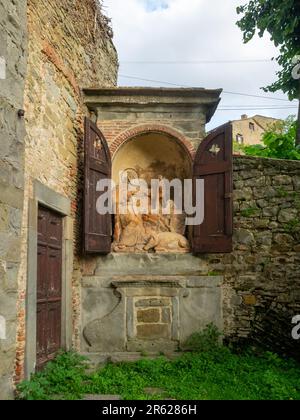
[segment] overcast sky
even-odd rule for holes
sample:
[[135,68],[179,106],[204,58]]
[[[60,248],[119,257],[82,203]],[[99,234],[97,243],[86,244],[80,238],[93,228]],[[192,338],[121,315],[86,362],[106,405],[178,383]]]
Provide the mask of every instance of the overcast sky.
[[[273,94],[264,93],[260,88],[269,84],[275,80],[277,67],[276,63],[271,61],[228,63],[187,64],[182,62],[200,61],[268,60],[278,54],[275,48],[268,38],[262,39],[257,38],[248,44],[243,44],[241,30],[234,24],[237,20],[236,7],[247,2],[245,0],[104,0],[105,13],[111,18],[115,36],[114,41],[119,54],[120,66],[119,86],[167,86],[164,82],[187,86],[211,88],[222,88],[226,91],[268,96],[272,99],[254,98],[223,93],[219,108],[208,127],[210,129],[229,120],[240,118],[241,114],[252,115],[259,114],[282,118],[296,113],[296,109],[250,109],[258,107],[282,107],[291,106],[290,102],[278,101],[274,98],[288,99],[280,92]],[[139,63],[143,61],[162,61],[181,62],[176,64],[164,63]],[[122,76],[128,76],[159,81],[153,82],[127,78]],[[221,110],[229,106],[240,109],[234,110]]]

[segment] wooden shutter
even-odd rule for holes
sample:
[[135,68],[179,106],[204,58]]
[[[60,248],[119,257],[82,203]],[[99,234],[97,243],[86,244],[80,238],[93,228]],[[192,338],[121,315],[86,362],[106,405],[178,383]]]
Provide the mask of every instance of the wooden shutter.
[[197,152],[194,164],[194,179],[204,179],[204,221],[202,225],[194,226],[193,233],[193,253],[228,253],[232,251],[233,215],[233,197],[232,174],[232,128],[231,124],[226,124],[212,132],[201,144]]
[[112,218],[110,214],[100,215],[96,209],[96,204],[101,193],[96,191],[97,182],[103,179],[111,179],[111,172],[112,168],[110,152],[107,143],[103,134],[93,122],[86,118],[85,121],[85,180],[84,203],[84,252],[87,254],[107,254],[111,252],[112,234]]

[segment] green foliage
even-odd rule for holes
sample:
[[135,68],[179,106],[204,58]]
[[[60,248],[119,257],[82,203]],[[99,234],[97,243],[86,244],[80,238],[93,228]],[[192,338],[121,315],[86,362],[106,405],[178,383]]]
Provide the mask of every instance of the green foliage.
[[207,275],[210,277],[220,276],[220,272],[214,271],[210,271]]
[[295,66],[293,59],[300,53],[300,43],[299,39],[300,23],[300,2],[293,0],[251,0],[247,4],[237,8],[237,13],[243,15],[237,24],[243,33],[245,43],[251,41],[258,30],[258,36],[263,37],[266,31],[270,34],[275,46],[279,48],[280,54],[276,59],[282,69],[277,72],[278,81],[267,87],[263,90],[274,92],[281,90],[289,95],[290,100],[299,99],[299,81],[292,78],[292,71]]
[[296,123],[293,117],[289,117],[287,120],[275,123],[264,135],[262,140],[264,145],[243,146],[243,149],[246,155],[270,158],[294,160],[300,160],[300,150],[299,146],[296,146]]
[[241,211],[241,216],[247,218],[251,217],[256,215],[258,211],[258,208],[248,208]]
[[238,154],[236,155],[243,154],[241,155],[245,154],[244,151],[244,146],[239,143],[235,140],[233,138],[233,150],[234,154]]
[[300,227],[300,220],[298,219],[294,219],[285,224],[284,228],[286,232],[291,234],[298,230]]
[[191,351],[198,352],[207,352],[215,349],[220,346],[220,338],[222,335],[214,324],[209,324],[203,331],[192,334],[185,342],[183,347]]
[[86,359],[72,352],[69,353],[60,353],[54,361],[47,364],[44,370],[34,375],[31,381],[24,381],[17,387],[18,399],[35,400],[67,399],[72,400],[80,399],[82,394],[82,383],[85,377],[86,363]]
[[[251,350],[235,353],[228,348],[219,345],[214,331],[208,334],[212,347],[203,352],[186,353],[174,360],[169,360],[164,357],[153,360],[143,359],[135,363],[107,364],[104,368],[89,376],[84,372],[85,364],[81,357],[71,354],[61,354],[56,361],[48,365],[44,372],[34,375],[31,381],[19,385],[19,398],[29,400],[81,399],[84,394],[115,394],[120,395],[126,400],[146,400],[150,398],[154,400],[162,400],[167,397],[180,400],[300,400],[300,366],[292,360],[285,360],[274,354],[267,352],[255,353]],[[165,390],[164,395],[147,396],[143,390],[148,387],[157,388]]]
[[287,191],[282,187],[281,187],[276,190],[276,191],[279,198],[284,198],[288,197],[289,194],[288,191]]

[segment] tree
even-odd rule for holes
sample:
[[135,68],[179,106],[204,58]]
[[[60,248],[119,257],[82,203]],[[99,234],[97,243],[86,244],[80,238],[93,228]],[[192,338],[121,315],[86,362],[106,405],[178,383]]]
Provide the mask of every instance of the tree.
[[[244,15],[237,23],[243,34],[244,42],[247,43],[253,38],[257,31],[259,36],[263,37],[266,31],[269,33],[276,47],[279,47],[280,55],[275,59],[282,68],[277,74],[278,80],[268,87],[262,88],[266,91],[273,92],[280,90],[287,94],[290,100],[299,99],[298,122],[296,144],[300,147],[300,77],[295,77],[295,67],[298,59],[300,63],[300,0],[252,0],[247,4],[237,8],[237,13]],[[297,76],[300,76],[300,72],[297,72]]]
[[296,120],[292,117],[288,117],[285,121],[277,122],[269,127],[269,128],[263,136],[263,145],[243,146],[240,150],[247,155],[281,159],[300,160],[300,150],[296,146],[295,142],[296,138]]

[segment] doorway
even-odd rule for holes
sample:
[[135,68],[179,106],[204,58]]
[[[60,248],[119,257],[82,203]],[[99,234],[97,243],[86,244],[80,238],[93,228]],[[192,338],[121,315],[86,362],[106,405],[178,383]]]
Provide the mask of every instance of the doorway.
[[37,341],[36,367],[39,371],[46,363],[54,358],[61,347],[62,317],[62,256],[63,246],[62,242],[63,228],[63,217],[57,213],[44,207],[39,206],[38,211],[38,233],[37,256]]

